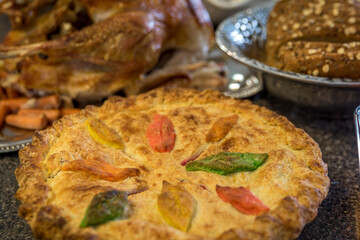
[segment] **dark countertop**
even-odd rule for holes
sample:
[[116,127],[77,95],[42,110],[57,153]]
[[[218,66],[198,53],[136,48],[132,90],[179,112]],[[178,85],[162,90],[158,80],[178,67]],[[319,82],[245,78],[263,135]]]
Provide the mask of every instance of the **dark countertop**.
[[319,144],[323,154],[323,161],[328,164],[328,171],[331,184],[327,198],[323,201],[319,208],[317,218],[306,226],[300,236],[298,240],[313,239],[360,239],[360,205],[359,200],[360,194],[359,159],[358,161],[355,128],[352,112],[340,114],[332,113],[321,113],[317,111],[297,107],[296,105],[268,97],[264,99],[255,100],[255,103],[263,105],[276,112],[287,117],[295,126],[303,129]]
[[[263,94],[255,96],[252,100],[258,104],[263,105],[276,112],[285,116],[298,127],[303,129],[318,142],[323,153],[323,160],[328,164],[329,174],[331,181],[330,192],[319,208],[318,215],[316,219],[305,227],[299,238],[300,240],[309,239],[360,239],[360,206],[358,200],[360,195],[359,186],[360,181],[359,176],[359,162],[357,158],[356,139],[353,120],[351,112],[343,114],[327,114],[321,113],[307,109],[302,109],[292,104],[277,100]],[[0,203],[1,207],[0,220],[0,233],[1,239],[33,239],[31,231],[29,227],[17,214],[18,203],[14,196],[17,189],[17,183],[13,172],[20,162],[17,153],[0,154],[0,182],[1,186]]]

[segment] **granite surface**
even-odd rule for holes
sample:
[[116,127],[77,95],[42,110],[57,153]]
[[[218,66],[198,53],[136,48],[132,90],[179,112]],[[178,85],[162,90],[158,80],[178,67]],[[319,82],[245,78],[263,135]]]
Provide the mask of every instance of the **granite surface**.
[[[323,159],[328,164],[329,174],[331,181],[330,191],[327,197],[320,206],[317,218],[312,222],[306,226],[299,237],[300,240],[311,239],[359,239],[360,222],[359,204],[358,200],[359,194],[359,162],[357,158],[356,140],[352,114],[351,112],[342,114],[327,114],[300,108],[292,104],[277,100],[263,94],[257,96],[252,99],[255,103],[265,106],[280,114],[284,115],[298,127],[302,128],[319,143],[323,153]],[[31,231],[29,227],[17,214],[17,209],[19,204],[14,197],[17,187],[17,183],[13,172],[20,162],[17,153],[0,154],[0,203],[1,207],[0,218],[0,239],[33,239]]]

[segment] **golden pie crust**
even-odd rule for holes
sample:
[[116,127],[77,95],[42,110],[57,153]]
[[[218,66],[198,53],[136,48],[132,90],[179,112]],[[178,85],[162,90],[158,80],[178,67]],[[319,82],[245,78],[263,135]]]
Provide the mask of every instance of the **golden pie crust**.
[[[327,174],[327,165],[323,162],[318,144],[302,130],[297,128],[285,118],[263,107],[255,105],[247,100],[236,100],[225,96],[219,92],[207,90],[202,92],[188,89],[157,89],[144,94],[127,98],[111,97],[101,107],[89,106],[79,113],[65,117],[54,123],[52,127],[35,133],[32,143],[19,152],[21,164],[16,170],[16,177],[20,187],[15,196],[22,202],[19,212],[31,226],[35,236],[40,239],[220,239],[294,239],[299,235],[305,224],[316,218],[318,206],[328,193],[329,181]],[[198,158],[204,157],[220,152],[249,152],[258,153],[267,152],[269,156],[265,163],[253,172],[240,172],[224,176],[212,173],[199,171],[189,172],[180,163],[200,148],[205,149]],[[196,200],[196,211],[188,232],[183,232],[172,227],[163,220],[157,208],[157,200],[164,180],[172,184],[184,187]],[[95,194],[113,189],[130,192],[129,198],[130,218],[123,220],[113,220],[95,227],[78,228],[86,210]],[[89,159],[99,158],[116,167],[123,168],[136,168],[142,171],[140,175],[116,182],[102,180],[84,172],[61,171],[62,164],[77,159]],[[243,214],[217,196],[215,189],[216,185],[235,187],[243,186],[247,188],[271,210],[256,216]],[[176,133],[175,145],[171,152],[159,153],[152,149],[146,136],[146,128],[151,122],[154,114],[166,115],[172,122]],[[117,132],[121,137],[125,146],[124,150],[109,147],[97,142],[90,136],[85,123],[89,119],[98,119]],[[237,114],[238,120],[225,138],[213,143],[206,143],[206,135],[214,122],[221,117],[225,117]]]

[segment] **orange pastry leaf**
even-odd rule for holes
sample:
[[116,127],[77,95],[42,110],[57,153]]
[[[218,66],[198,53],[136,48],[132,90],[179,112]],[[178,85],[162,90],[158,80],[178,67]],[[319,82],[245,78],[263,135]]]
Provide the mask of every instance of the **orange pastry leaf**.
[[92,138],[98,142],[104,145],[114,148],[119,149],[123,149],[124,147],[123,142],[120,136],[114,129],[110,128],[101,121],[97,119],[90,119],[84,123],[88,126],[88,130]]
[[162,153],[167,152],[171,152],[175,144],[175,140],[176,136],[173,124],[170,119],[165,116],[159,114],[155,114],[153,118],[153,122],[147,127],[146,133],[146,137],[148,138],[150,146],[154,149],[152,150]]
[[264,212],[270,211],[269,210],[269,208],[262,203],[262,201],[252,194],[250,190],[244,187],[240,187],[236,188],[232,187],[222,187],[217,185],[216,187],[216,191],[219,197],[224,201],[229,203],[235,208],[241,212],[245,214],[251,215],[255,215],[256,216]]
[[231,115],[233,116],[223,117],[221,118],[216,121],[211,128],[206,136],[206,141],[209,142],[215,142],[220,140],[224,138],[229,132],[236,123],[238,120],[238,116],[236,115]]
[[157,205],[158,205],[158,209],[161,215],[166,222],[173,227],[186,232],[189,228],[195,211],[195,201],[193,197],[184,187],[180,186],[175,186],[165,181],[163,181],[162,191],[158,198]]
[[113,182],[123,180],[129,177],[138,176],[140,175],[140,170],[135,168],[117,168],[109,164],[102,160],[98,159],[88,159],[86,160],[75,160],[65,164],[62,168],[63,171],[81,171],[97,177],[101,179]]

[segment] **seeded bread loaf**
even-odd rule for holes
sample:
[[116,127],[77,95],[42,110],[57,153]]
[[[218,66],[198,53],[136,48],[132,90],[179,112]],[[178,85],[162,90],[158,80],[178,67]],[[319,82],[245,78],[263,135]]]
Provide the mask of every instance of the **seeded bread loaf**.
[[276,4],[269,17],[267,28],[267,64],[274,67],[287,71],[297,72],[316,76],[360,79],[360,0],[281,0]]

